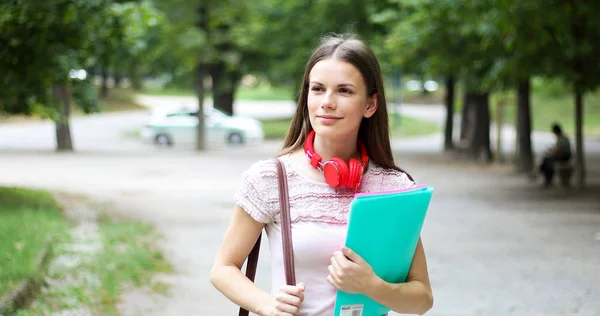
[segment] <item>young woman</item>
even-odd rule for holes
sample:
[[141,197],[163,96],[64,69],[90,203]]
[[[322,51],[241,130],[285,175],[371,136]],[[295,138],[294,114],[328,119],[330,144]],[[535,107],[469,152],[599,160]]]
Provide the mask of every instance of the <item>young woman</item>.
[[[432,307],[433,301],[423,246],[419,239],[407,282],[398,284],[387,283],[377,276],[369,265],[350,249],[343,247],[350,203],[356,192],[370,192],[405,188],[415,185],[410,177],[395,165],[390,144],[385,96],[379,63],[373,53],[363,42],[351,36],[330,36],[325,38],[313,53],[307,64],[296,112],[279,158],[284,162],[287,172],[296,276],[299,283],[295,286],[285,286],[278,194],[277,168],[272,160],[258,161],[243,173],[241,186],[235,196],[236,206],[232,219],[211,272],[211,283],[234,303],[260,315],[289,315],[332,316],[337,289],[352,293],[361,293],[399,313],[424,314]],[[240,269],[264,227],[268,236],[272,260],[272,283],[270,292],[262,291],[242,273]]]

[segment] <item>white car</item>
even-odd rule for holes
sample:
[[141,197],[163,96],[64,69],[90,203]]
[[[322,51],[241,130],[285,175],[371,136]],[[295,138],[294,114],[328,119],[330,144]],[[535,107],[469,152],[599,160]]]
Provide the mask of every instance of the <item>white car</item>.
[[[153,143],[159,145],[171,146],[175,144],[192,144],[196,142],[196,137],[198,120],[196,116],[196,111],[185,108],[178,111],[169,112],[159,111],[153,113],[149,122],[142,127],[141,132],[141,137],[144,141]],[[251,144],[261,142],[264,138],[264,133],[262,123],[258,120],[251,118],[235,116],[230,116],[214,108],[207,108],[205,111],[205,141],[210,144]]]

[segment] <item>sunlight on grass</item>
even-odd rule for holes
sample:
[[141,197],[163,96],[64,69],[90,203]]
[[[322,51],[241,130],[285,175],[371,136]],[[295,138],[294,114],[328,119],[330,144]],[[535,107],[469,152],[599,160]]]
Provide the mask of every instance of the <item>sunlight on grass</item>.
[[[260,85],[253,88],[242,86],[235,92],[235,98],[238,100],[257,100],[259,101],[264,100],[275,101],[280,100],[289,101],[294,99],[294,93],[291,89],[283,87],[276,87],[265,85]],[[143,94],[150,95],[186,96],[194,96],[195,92],[191,89],[173,88],[147,88],[142,91]],[[207,93],[206,95],[207,99],[212,97],[212,93]]]
[[[433,123],[427,122],[419,119],[391,114],[389,124],[392,137],[406,137],[427,135],[441,131],[441,127]],[[262,121],[266,139],[275,139],[282,140],[287,133],[292,119],[277,119],[275,120],[264,120]]]
[[[551,96],[538,93],[533,95],[531,100],[532,122],[532,130],[547,132],[551,132],[551,124],[557,122],[562,125],[567,135],[571,136],[575,136],[575,113],[574,98],[569,95],[565,95]],[[585,97],[583,118],[584,126],[584,136],[600,137],[600,94],[596,93],[594,94],[589,94]],[[512,124],[516,121],[517,108],[514,94],[507,94],[504,112],[504,122]],[[498,97],[493,97],[490,110],[492,115],[494,121]]]
[[11,291],[21,282],[25,280],[40,277],[37,273],[37,261],[45,245],[52,239],[67,238],[68,222],[63,217],[60,209],[50,194],[42,191],[8,187],[0,187],[0,297]]

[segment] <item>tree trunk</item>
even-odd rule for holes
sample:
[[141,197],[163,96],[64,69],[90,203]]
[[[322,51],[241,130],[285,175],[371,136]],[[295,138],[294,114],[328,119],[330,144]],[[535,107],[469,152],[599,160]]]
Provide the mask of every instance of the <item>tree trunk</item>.
[[448,151],[454,149],[453,140],[453,135],[454,101],[455,81],[454,77],[450,75],[446,79],[446,95],[445,102],[447,115],[446,119],[445,130],[445,137],[444,150]]
[[503,136],[504,115],[505,101],[504,97],[500,97],[496,104],[496,161],[499,163],[504,163],[504,158],[502,152],[503,143],[503,139],[504,135]]
[[576,140],[576,169],[576,181],[578,189],[583,189],[585,185],[585,167],[583,135],[583,93],[581,88],[577,87],[575,89],[575,120],[576,134],[575,132]]
[[198,122],[196,136],[197,136],[196,143],[196,151],[203,151],[206,149],[205,132],[204,106],[205,92],[205,87],[204,80],[207,74],[204,65],[198,65],[196,69],[196,89],[198,101],[198,105],[197,118]]
[[426,96],[429,95],[430,92],[426,89],[425,84],[426,80],[425,76],[422,76],[421,79],[421,83],[422,85],[421,90],[422,96]]
[[59,85],[53,85],[52,89],[53,91],[54,97],[58,100],[61,105],[61,110],[58,118],[56,122],[55,121],[56,129],[57,151],[73,151],[72,138],[71,138],[69,122],[70,116],[70,97],[68,91],[68,87],[64,84]]
[[129,75],[129,81],[130,79],[132,89],[137,91],[141,91],[143,87],[142,76],[138,66],[139,64],[137,58],[134,58],[130,66],[128,71]]
[[114,87],[119,88],[120,88],[123,80],[123,75],[121,73],[117,72],[113,74],[114,86]]
[[470,114],[469,108],[472,102],[473,94],[468,92],[464,92],[463,99],[463,106],[461,112],[461,122],[460,137],[461,143],[466,140],[467,140],[468,136],[468,132],[470,124],[469,119],[469,112]]
[[531,138],[531,117],[530,94],[530,79],[528,78],[517,85],[517,135],[516,162],[515,161],[517,173],[528,173],[533,171],[534,165]]
[[[589,67],[581,56],[576,56],[573,61],[572,67],[577,76],[574,86],[575,102],[575,137],[576,149],[575,154],[576,164],[575,168],[576,178],[576,184],[579,190],[584,189],[585,185],[585,179],[586,171],[585,167],[583,135],[583,105],[584,85],[586,77],[586,67]],[[581,15],[581,7],[584,3],[574,2],[573,4],[576,15],[573,19],[572,30],[576,51],[580,50],[584,43],[586,36],[586,31],[587,19]]]
[[101,99],[105,99],[108,95],[109,92],[108,87],[109,74],[107,65],[102,65],[101,68],[101,88],[100,97]]
[[470,107],[474,114],[474,127],[470,135],[469,150],[470,154],[473,158],[480,159],[480,158],[487,162],[491,162],[493,159],[491,150],[490,133],[490,123],[489,100],[489,94],[487,93],[478,93],[474,95],[474,101],[473,106]]
[[235,71],[228,71],[223,63],[220,63],[212,68],[211,76],[213,80],[213,103],[214,107],[229,115],[233,115],[234,111],[233,109],[235,88],[239,79],[239,74]]

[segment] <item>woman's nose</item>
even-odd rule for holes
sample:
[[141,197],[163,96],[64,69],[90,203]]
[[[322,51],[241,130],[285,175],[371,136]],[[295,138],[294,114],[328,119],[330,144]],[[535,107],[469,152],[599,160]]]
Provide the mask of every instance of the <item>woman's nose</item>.
[[321,101],[321,107],[324,108],[329,107],[327,108],[335,109],[336,105],[335,100],[333,94],[333,92],[329,91],[327,92],[326,92]]

